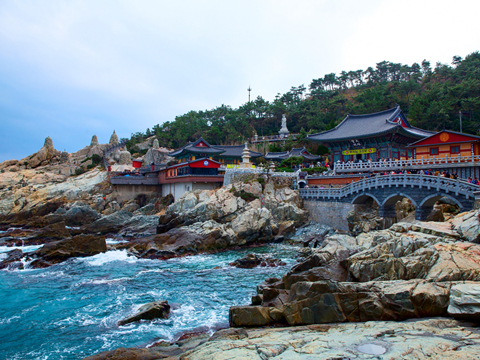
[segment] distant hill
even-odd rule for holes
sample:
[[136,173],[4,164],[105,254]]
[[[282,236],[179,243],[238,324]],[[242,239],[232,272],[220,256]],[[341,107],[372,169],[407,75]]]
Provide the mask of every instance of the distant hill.
[[463,132],[475,134],[479,131],[480,119],[480,54],[477,50],[464,58],[454,56],[451,64],[437,63],[433,69],[429,61],[423,60],[421,64],[415,63],[411,66],[383,61],[365,70],[343,71],[339,74],[326,74],[323,78],[313,79],[308,88],[303,85],[292,87],[285,95],[278,94],[272,102],[264,100],[261,96],[235,109],[227,105],[223,105],[211,110],[189,112],[161,125],[156,125],[151,129],[133,134],[126,146],[132,146],[155,134],[161,146],[177,148],[201,136],[215,144],[240,143],[253,136],[254,130],[259,136],[276,134],[280,128],[282,114],[286,112],[288,129],[292,132],[317,132],[332,128],[340,122],[347,113],[361,114],[381,111],[399,104],[413,126],[429,130],[440,130],[444,128],[459,131],[459,112],[462,112]]

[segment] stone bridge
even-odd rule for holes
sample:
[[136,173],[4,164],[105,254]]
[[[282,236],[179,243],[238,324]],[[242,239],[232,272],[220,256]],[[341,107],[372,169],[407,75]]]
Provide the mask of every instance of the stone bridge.
[[436,201],[443,197],[447,198],[457,204],[462,211],[467,211],[476,207],[475,200],[480,198],[480,186],[458,179],[452,179],[434,176],[410,174],[377,176],[360,180],[338,188],[308,188],[299,190],[301,197],[306,200],[311,200],[331,202],[341,202],[353,204],[362,204],[371,198],[379,205],[379,216],[386,218],[396,218],[395,206],[397,201],[407,197],[415,207],[415,219],[424,221],[430,213]]

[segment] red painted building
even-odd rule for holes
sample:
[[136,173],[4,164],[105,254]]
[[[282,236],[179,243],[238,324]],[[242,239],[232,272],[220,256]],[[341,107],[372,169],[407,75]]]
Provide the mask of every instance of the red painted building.
[[452,157],[470,157],[473,155],[480,155],[480,137],[468,134],[465,134],[447,130],[444,130],[437,133],[409,145],[409,148],[413,150],[413,159],[426,159]]
[[186,192],[197,190],[212,190],[221,187],[223,183],[224,174],[219,170],[221,163],[207,158],[203,158],[188,162],[176,164],[168,167],[159,172],[159,182],[162,186],[162,196],[172,194],[176,200]]

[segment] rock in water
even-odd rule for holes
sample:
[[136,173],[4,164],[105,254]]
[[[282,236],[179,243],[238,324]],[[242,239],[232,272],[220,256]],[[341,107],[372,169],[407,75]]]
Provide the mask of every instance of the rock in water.
[[450,302],[447,310],[449,315],[455,318],[463,319],[473,321],[480,321],[480,283],[468,282],[466,283],[456,284],[451,287]]
[[111,136],[109,143],[111,145],[115,145],[119,143],[119,140],[117,135],[115,131],[115,129],[113,133]]
[[122,326],[130,323],[142,320],[151,320],[159,318],[167,319],[170,312],[170,306],[167,301],[157,301],[155,302],[148,303],[139,308],[138,313],[133,316],[124,319],[118,322],[118,325]]
[[239,259],[237,259],[228,265],[240,268],[253,268],[259,266],[266,267],[264,266],[272,267],[279,266],[283,266],[287,264],[280,259],[268,258],[268,257],[260,255],[250,253]]
[[69,258],[76,257],[83,257],[92,256],[107,251],[105,237],[101,236],[87,235],[78,235],[71,238],[55,242],[47,243],[41,248],[32,253],[31,255],[35,260],[31,263],[32,267],[45,267],[64,261]]
[[91,147],[95,146],[99,145],[99,144],[98,140],[97,135],[93,135],[92,137],[90,146],[93,146]]

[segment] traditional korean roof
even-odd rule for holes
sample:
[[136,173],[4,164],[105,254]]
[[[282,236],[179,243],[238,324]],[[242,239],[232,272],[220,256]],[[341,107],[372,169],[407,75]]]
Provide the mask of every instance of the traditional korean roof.
[[[242,157],[242,154],[245,147],[245,145],[216,145],[214,147],[219,149],[223,149],[225,152],[219,154],[219,156],[224,157]],[[250,156],[252,158],[257,158],[263,156],[263,154],[255,151],[249,150]]]
[[194,164],[206,161],[209,163],[211,163],[221,166],[221,163],[217,161],[209,159],[210,158],[202,158],[198,159],[190,161],[172,165],[167,167],[164,169],[162,170],[167,170],[178,167],[190,166],[193,164]]
[[226,151],[215,146],[210,145],[207,141],[200,137],[197,141],[188,143],[183,147],[168,154],[169,156],[176,157],[188,153],[212,154],[213,155],[222,153]]
[[282,160],[287,159],[294,156],[300,156],[304,157],[304,159],[311,161],[317,161],[321,159],[321,157],[319,156],[313,155],[306,150],[304,146],[303,148],[293,148],[293,149],[289,151],[279,152],[269,152],[265,155],[265,159],[268,160]]
[[478,136],[447,130],[443,130],[420,140],[410,144],[409,147],[431,146],[434,145],[442,145],[456,143],[461,143],[476,142],[480,141],[480,136]]
[[[223,157],[242,157],[242,152],[246,145],[212,145],[202,138],[201,138],[194,142],[191,142],[179,149],[169,153],[168,155],[173,157],[177,157],[184,154],[189,153],[215,155]],[[263,156],[261,153],[249,150],[251,158],[257,158]]]
[[399,133],[405,136],[415,139],[420,139],[431,135],[434,133],[413,127],[409,124],[400,107],[396,106],[395,108],[371,114],[357,115],[347,115],[343,121],[333,129],[306,136],[309,140],[321,142],[330,142],[355,139],[381,135],[389,133]]

